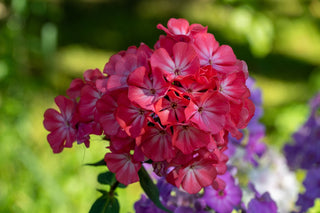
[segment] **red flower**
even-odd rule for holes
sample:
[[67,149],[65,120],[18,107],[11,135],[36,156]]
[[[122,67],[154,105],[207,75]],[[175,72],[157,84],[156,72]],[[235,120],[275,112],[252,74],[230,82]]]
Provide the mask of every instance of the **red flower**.
[[129,75],[128,82],[129,87],[128,92],[128,97],[130,101],[137,104],[141,107],[147,110],[154,110],[154,105],[156,101],[157,101],[165,95],[169,88],[169,84],[165,81],[161,72],[160,71],[156,71],[151,74],[147,72],[146,67],[139,67]]
[[185,154],[189,154],[198,149],[207,146],[210,142],[211,138],[210,134],[199,129],[191,125],[176,125],[178,126],[174,126],[173,130],[174,132],[172,140],[173,141],[173,145],[179,149]]
[[175,19],[173,18],[169,20],[167,24],[168,25],[168,29],[163,26],[162,24],[158,24],[157,27],[157,28],[162,30],[166,32],[168,36],[173,38],[177,40],[178,41],[189,41],[191,35],[201,32],[207,32],[207,27],[203,27],[203,26],[199,24],[195,24],[189,25],[189,23],[187,20],[183,19]]
[[117,122],[115,114],[118,106],[117,101],[117,96],[113,95],[110,93],[106,93],[98,100],[96,105],[97,111],[97,117],[106,135],[116,135],[120,134],[121,130],[121,128],[118,122]]
[[70,100],[63,96],[56,96],[55,101],[60,110],[61,113],[53,109],[47,109],[44,115],[44,119],[43,124],[46,129],[51,132],[47,137],[49,143],[54,153],[58,153],[62,151],[64,147],[72,147],[73,142],[76,140],[77,128],[76,130],[75,126],[78,121],[78,117],[75,114],[75,106],[74,102]]
[[130,48],[125,52],[120,53],[116,56],[114,56],[110,62],[106,64],[104,72],[110,75],[107,80],[107,89],[111,91],[114,90],[127,88],[128,87],[127,83],[127,79],[130,73],[134,71],[137,67],[143,66],[148,67],[148,59],[152,51],[146,45],[142,44],[138,49],[134,47]]
[[232,48],[230,46],[226,45],[219,46],[219,44],[215,39],[213,35],[208,33],[200,33],[196,35],[195,34],[194,43],[194,47],[196,51],[198,54],[200,61],[200,65],[204,66],[207,65],[212,65],[213,68],[218,71],[223,73],[227,73],[235,71],[237,68],[237,64],[236,66],[237,61],[236,57],[233,52]]
[[175,169],[171,171],[167,177],[167,181],[172,184],[178,187],[180,187],[180,186],[186,191],[191,194],[193,194],[197,193],[204,187],[211,185],[217,174],[215,167],[213,166],[211,161],[209,160],[202,160],[198,161],[195,161],[192,163],[184,167],[178,168]]
[[85,85],[82,89],[81,92],[80,99],[78,107],[79,113],[81,117],[81,121],[86,122],[94,120],[95,119],[97,110],[96,109],[96,105],[97,101],[101,98],[102,94],[101,92],[100,92],[95,88],[89,85]]
[[191,100],[189,104],[185,110],[186,120],[192,122],[200,128],[205,131],[212,132],[210,133],[214,134],[218,133],[223,127],[225,123],[225,116],[229,110],[229,105],[227,99],[217,92],[212,91],[208,91],[200,96],[192,100]]
[[156,113],[159,117],[162,125],[175,124],[185,121],[185,116],[184,111],[189,102],[186,98],[175,95],[177,94],[173,91],[171,90],[167,93],[167,97],[161,99],[156,103],[155,108]]
[[116,116],[116,118],[120,125],[126,132],[131,137],[135,138],[139,136],[143,133],[143,129],[147,126],[147,119],[151,112],[144,109],[133,104],[128,98],[128,92],[124,92],[119,95],[118,102],[117,100],[118,106]]
[[163,128],[159,125],[157,124],[153,126],[148,126],[145,128],[145,132],[137,141],[140,146],[141,143],[141,148],[145,156],[156,162],[161,161],[168,160],[168,161],[172,159],[175,155],[175,150],[172,145],[172,135],[169,128]]
[[199,60],[196,53],[192,47],[192,46],[188,44],[183,42],[178,42],[173,47],[173,59],[164,48],[157,49],[152,55],[151,58],[151,63],[152,69],[159,68],[165,75],[168,81],[179,80],[187,76],[194,75],[199,69]]
[[248,98],[250,95],[249,89],[246,87],[245,82],[246,80],[243,72],[236,72],[227,75],[222,79],[220,81],[219,89],[218,91],[228,99],[233,102],[239,104],[242,100],[244,98]]
[[130,154],[126,153],[107,153],[105,156],[105,161],[107,165],[108,169],[116,175],[116,179],[121,183],[125,185],[139,181],[138,171],[141,167],[141,163],[140,162],[136,162],[132,159]]

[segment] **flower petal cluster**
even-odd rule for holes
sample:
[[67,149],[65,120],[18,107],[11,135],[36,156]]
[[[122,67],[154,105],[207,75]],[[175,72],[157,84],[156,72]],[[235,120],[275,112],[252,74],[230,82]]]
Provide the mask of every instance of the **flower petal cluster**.
[[255,108],[253,102],[249,99],[250,93],[246,85],[248,71],[245,62],[237,59],[231,47],[227,45],[220,45],[215,39],[213,35],[207,32],[207,28],[197,24],[190,25],[186,19],[170,19],[167,28],[162,25],[157,26],[167,34],[161,35],[153,50],[143,43],[138,47],[133,46],[112,56],[105,66],[102,72],[96,69],[87,71],[84,76],[84,81],[77,79],[73,81],[67,93],[70,98],[65,98],[69,104],[74,106],[71,111],[60,107],[61,113],[50,110],[46,112],[44,123],[51,135],[56,135],[58,131],[64,134],[56,141],[53,136],[48,137],[49,142],[55,152],[61,152],[64,147],[69,147],[75,139],[88,145],[88,141],[84,139],[90,134],[104,134],[110,141],[110,153],[106,154],[105,161],[110,171],[115,173],[118,181],[124,184],[129,184],[140,180],[137,174],[142,162],[147,160],[164,165],[166,180],[173,185],[190,193],[197,193],[204,187],[211,185],[218,189],[223,187],[223,181],[216,181],[216,177],[225,173],[227,158],[224,152],[227,148],[229,133],[236,138],[241,138],[242,134],[239,130],[245,128],[254,114]]
[[102,74],[98,69],[88,70],[84,73],[84,81],[81,79],[74,79],[71,83],[69,89],[66,91],[69,98],[62,96],[58,96],[54,99],[59,108],[60,112],[54,109],[47,109],[44,115],[44,119],[43,123],[45,128],[51,133],[46,137],[54,153],[60,153],[65,147],[69,148],[73,146],[73,142],[84,143],[87,148],[90,144],[89,137],[90,134],[94,134],[98,135],[102,134],[102,129],[100,123],[95,118],[97,113],[96,104],[97,100],[101,98],[102,93],[97,90],[95,83],[99,78],[104,78]]

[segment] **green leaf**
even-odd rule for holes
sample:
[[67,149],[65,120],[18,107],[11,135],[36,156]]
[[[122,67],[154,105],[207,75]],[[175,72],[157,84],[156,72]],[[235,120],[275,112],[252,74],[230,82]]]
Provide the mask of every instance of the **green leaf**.
[[99,174],[97,180],[98,178],[98,182],[102,184],[111,185],[116,182],[115,176],[114,173],[107,171],[107,172]]
[[119,213],[120,208],[118,200],[113,196],[108,196],[110,195],[106,194],[97,199],[92,206],[89,212],[90,213]]
[[165,208],[162,204],[159,199],[159,193],[158,189],[143,166],[142,166],[138,172],[138,173],[140,180],[140,184],[144,191],[146,193],[150,200],[152,200],[155,205],[159,208],[167,212],[172,213],[171,211]]
[[90,163],[84,165],[91,166],[106,166],[106,164],[104,160],[104,159],[101,160],[95,163]]
[[[97,179],[100,184],[110,185],[110,186],[114,185],[117,181],[115,177],[115,174],[109,171],[107,171],[107,172],[99,174]],[[127,186],[125,185],[120,183],[116,186],[120,188],[124,188]]]

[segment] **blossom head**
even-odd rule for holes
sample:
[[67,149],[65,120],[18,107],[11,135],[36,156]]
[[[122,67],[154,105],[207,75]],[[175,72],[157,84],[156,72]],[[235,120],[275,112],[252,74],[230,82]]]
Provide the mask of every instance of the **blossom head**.
[[[157,26],[167,34],[161,36],[153,50],[143,43],[138,47],[131,47],[112,56],[105,66],[102,73],[99,69],[86,71],[83,82],[80,78],[73,82],[67,93],[75,107],[71,114],[72,119],[79,118],[72,127],[72,136],[66,143],[50,141],[60,147],[69,147],[78,137],[81,142],[90,134],[104,134],[110,141],[110,153],[106,154],[105,160],[109,170],[115,173],[118,181],[124,184],[129,184],[139,180],[137,173],[142,163],[148,160],[156,164],[166,165],[160,171],[169,183],[190,193],[197,193],[204,187],[211,186],[222,189],[223,181],[217,181],[216,177],[223,174],[226,170],[226,163],[228,159],[224,153],[227,149],[229,133],[238,138],[243,134],[239,130],[246,127],[253,116],[255,108],[253,102],[249,99],[250,93],[246,83],[248,76],[248,71],[245,62],[237,59],[231,47],[227,45],[220,45],[212,34],[207,32],[207,28],[197,24],[190,24],[184,19],[169,19],[167,28],[162,25]],[[48,127],[49,131],[53,132],[57,129]],[[131,174],[126,176],[126,170]],[[59,148],[56,152],[63,150]]]

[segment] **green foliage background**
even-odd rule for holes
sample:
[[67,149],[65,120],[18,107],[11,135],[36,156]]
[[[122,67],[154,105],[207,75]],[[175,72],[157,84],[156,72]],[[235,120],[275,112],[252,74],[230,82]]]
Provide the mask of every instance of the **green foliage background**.
[[[265,115],[262,120],[267,125],[267,143],[280,150],[285,142],[290,141],[290,135],[305,121],[308,111],[307,102],[320,88],[320,0],[314,0],[179,0],[175,1],[165,0],[156,1],[142,0],[0,0],[0,212],[87,212],[100,193],[94,189],[104,187],[97,183],[96,177],[104,168],[85,167],[84,163],[95,162],[104,156],[107,145],[97,137],[93,138],[90,149],[75,144],[73,149],[66,149],[60,154],[54,155],[46,141],[47,132],[42,125],[44,109],[54,106],[54,97],[65,92],[73,78],[80,77],[86,69],[95,68],[102,69],[111,55],[132,45],[138,45],[143,42],[152,47],[162,32],[155,28],[158,23],[165,25],[170,17],[185,18],[191,23],[200,23],[207,26],[221,44],[230,44],[238,58],[246,61],[249,67],[249,71],[263,90]],[[137,183],[125,189],[118,189],[121,212],[133,212],[133,203],[140,197],[141,189]]]

